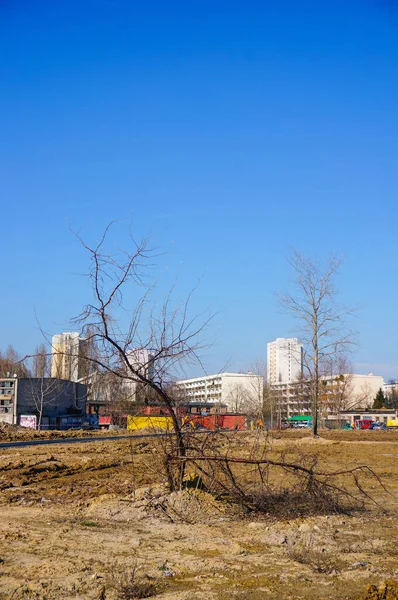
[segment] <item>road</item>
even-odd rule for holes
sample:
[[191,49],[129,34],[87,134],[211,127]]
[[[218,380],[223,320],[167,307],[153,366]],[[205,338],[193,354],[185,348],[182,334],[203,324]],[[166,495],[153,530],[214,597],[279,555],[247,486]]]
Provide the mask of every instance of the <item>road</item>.
[[[158,433],[156,434],[139,434],[111,436],[104,436],[80,438],[72,437],[74,438],[62,438],[39,440],[31,440],[12,442],[0,442],[0,449],[16,447],[34,446],[41,445],[60,444],[83,443],[108,440],[138,439],[147,438],[172,436],[175,433]],[[184,435],[188,433],[202,434],[205,433],[215,433],[210,431],[201,431],[197,432],[182,432]]]

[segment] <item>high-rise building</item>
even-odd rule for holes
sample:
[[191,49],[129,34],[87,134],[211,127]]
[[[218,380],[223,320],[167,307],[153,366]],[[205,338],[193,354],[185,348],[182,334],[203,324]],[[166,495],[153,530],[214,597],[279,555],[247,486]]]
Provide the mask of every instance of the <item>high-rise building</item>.
[[267,380],[270,385],[281,383],[291,383],[296,381],[302,376],[303,370],[303,347],[297,338],[277,338],[276,340],[267,344]]
[[140,374],[149,378],[149,379],[153,379],[154,373],[154,366],[153,355],[145,348],[138,349],[133,349],[127,352],[127,357],[132,367],[137,369]]
[[61,379],[73,381],[77,382],[82,375],[82,371],[84,360],[82,359],[86,342],[85,338],[81,338],[78,332],[66,332],[59,334],[55,334],[52,339],[52,349],[51,376]]

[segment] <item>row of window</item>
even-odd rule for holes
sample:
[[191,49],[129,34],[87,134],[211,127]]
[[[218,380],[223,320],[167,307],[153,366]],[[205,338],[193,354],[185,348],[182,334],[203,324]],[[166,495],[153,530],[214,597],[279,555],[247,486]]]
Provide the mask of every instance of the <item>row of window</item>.
[[214,380],[202,380],[194,382],[189,382],[184,385],[189,388],[189,387],[206,386],[217,386],[217,385],[221,386],[221,379],[218,379]]
[[0,381],[0,388],[13,388],[14,386],[14,381]]
[[14,390],[7,388],[0,388],[0,397],[1,395],[5,395],[12,396],[14,394]]

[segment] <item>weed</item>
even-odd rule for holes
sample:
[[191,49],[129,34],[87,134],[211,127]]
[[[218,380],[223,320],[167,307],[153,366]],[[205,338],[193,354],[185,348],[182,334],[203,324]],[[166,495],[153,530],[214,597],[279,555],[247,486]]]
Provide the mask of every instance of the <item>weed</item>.
[[152,597],[157,594],[157,588],[153,583],[142,580],[135,580],[135,575],[132,571],[126,578],[125,583],[121,584],[118,590],[118,597],[122,600],[131,600],[148,598]]
[[326,574],[336,574],[344,568],[345,564],[337,554],[329,552],[324,548],[312,545],[314,544],[311,538],[303,542],[288,546],[288,553],[290,557],[297,562],[310,566],[314,572]]
[[159,592],[159,586],[155,583],[147,579],[137,576],[139,568],[135,561],[131,568],[120,573],[120,567],[116,562],[111,564],[110,583],[111,587],[116,591],[118,600],[135,600],[154,597]]

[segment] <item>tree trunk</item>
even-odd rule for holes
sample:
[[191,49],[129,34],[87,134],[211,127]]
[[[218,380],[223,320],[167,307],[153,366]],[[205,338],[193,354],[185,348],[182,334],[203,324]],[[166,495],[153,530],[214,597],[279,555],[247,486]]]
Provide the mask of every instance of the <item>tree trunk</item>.
[[319,401],[319,360],[318,337],[318,330],[319,332],[317,317],[316,313],[315,313],[313,325],[313,337],[314,359],[314,370],[313,393],[312,420],[312,431],[313,437],[318,437],[318,423]]

